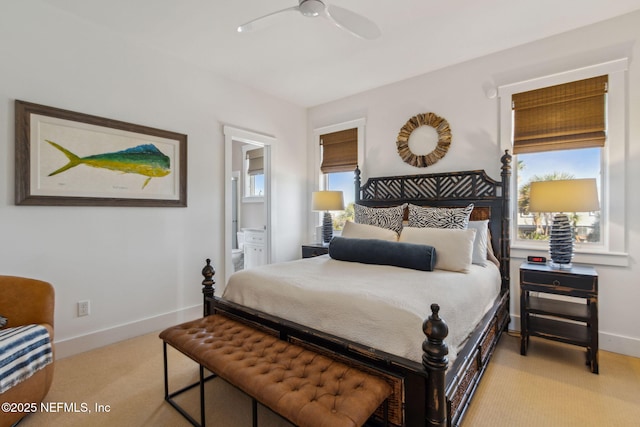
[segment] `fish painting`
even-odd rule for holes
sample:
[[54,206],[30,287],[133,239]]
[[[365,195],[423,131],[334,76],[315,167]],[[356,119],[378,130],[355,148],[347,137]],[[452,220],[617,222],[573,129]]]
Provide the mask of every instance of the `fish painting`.
[[170,158],[164,154],[154,144],[145,144],[115,152],[92,155],[84,157],[80,157],[54,142],[49,140],[44,140],[60,151],[69,159],[69,163],[51,173],[47,176],[53,176],[61,173],[81,164],[97,168],[107,169],[124,173],[131,173],[143,175],[148,177],[145,181],[142,187],[144,189],[152,178],[163,177],[170,173]]

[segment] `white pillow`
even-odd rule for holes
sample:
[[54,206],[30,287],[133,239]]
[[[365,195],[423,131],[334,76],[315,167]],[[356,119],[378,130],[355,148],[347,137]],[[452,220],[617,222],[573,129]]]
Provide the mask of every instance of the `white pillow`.
[[436,259],[435,268],[437,269],[461,272],[468,272],[472,262],[473,245],[476,233],[476,229],[451,229],[429,228],[404,227],[401,233],[399,241],[401,242],[421,244],[433,246],[436,250]]
[[488,224],[489,220],[482,220],[480,221],[470,221],[468,225],[468,229],[475,229],[476,233],[473,248],[472,263],[483,266],[487,266],[488,237]]
[[398,241],[398,234],[392,230],[367,224],[362,224],[346,221],[341,236],[349,238],[370,239],[375,239],[391,241]]

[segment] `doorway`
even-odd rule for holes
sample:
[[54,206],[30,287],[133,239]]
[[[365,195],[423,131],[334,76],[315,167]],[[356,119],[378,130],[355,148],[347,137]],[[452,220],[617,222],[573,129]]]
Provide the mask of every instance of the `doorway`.
[[[255,241],[247,245],[245,239],[245,253],[242,267],[271,262],[272,249],[271,228],[271,200],[272,196],[271,185],[271,157],[272,147],[276,140],[270,136],[240,129],[229,126],[224,126],[225,144],[225,241],[224,246],[225,284],[232,273],[240,267],[234,264],[233,249],[238,247],[238,231],[247,232],[246,236],[258,236],[262,240],[258,246]],[[253,169],[250,173],[247,165],[248,161],[254,159],[257,151],[263,156],[262,163],[262,176],[256,175]],[[260,188],[260,192],[256,192],[255,188]],[[259,186],[255,187],[259,179]]]

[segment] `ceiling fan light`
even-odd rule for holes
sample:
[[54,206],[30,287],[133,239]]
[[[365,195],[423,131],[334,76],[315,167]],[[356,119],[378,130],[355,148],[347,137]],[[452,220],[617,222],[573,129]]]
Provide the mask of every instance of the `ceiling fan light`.
[[320,0],[301,0],[299,4],[299,9],[302,14],[306,17],[316,17],[325,11],[326,8],[324,3]]

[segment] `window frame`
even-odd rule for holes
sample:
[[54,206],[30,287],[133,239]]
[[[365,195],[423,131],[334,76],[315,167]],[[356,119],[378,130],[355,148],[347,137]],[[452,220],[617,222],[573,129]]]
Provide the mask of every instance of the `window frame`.
[[[629,266],[627,234],[626,229],[626,180],[627,110],[628,100],[627,83],[628,57],[514,83],[498,86],[498,93],[500,108],[500,141],[501,151],[513,149],[513,119],[511,101],[513,94],[608,74],[607,115],[607,141],[602,150],[601,202],[602,246],[592,247],[577,244],[574,251],[574,261],[578,263],[623,266]],[[548,242],[525,241],[512,238],[511,256],[515,258],[524,258],[528,255],[545,255],[548,251]],[[517,236],[517,171],[514,167],[511,183],[511,236]],[[513,163],[518,164],[516,155]]]
[[357,134],[358,166],[361,172],[361,173],[366,169],[364,153],[365,149],[364,141],[365,137],[365,130],[366,120],[362,118],[357,119],[337,124],[317,128],[313,130],[315,151],[314,149],[315,157],[314,161],[315,165],[314,171],[317,171],[317,177],[314,183],[314,191],[324,189],[326,183],[322,182],[324,174],[320,172],[321,162],[322,157],[321,154],[322,147],[320,143],[320,139],[321,135],[354,128],[357,128]]
[[[309,206],[311,206],[310,200],[312,191],[326,190],[327,186],[327,176],[321,172],[322,151],[322,147],[320,143],[320,137],[326,134],[354,128],[357,128],[357,165],[361,172],[361,176],[366,169],[365,160],[365,134],[366,118],[359,118],[349,121],[340,123],[317,128],[313,129],[313,143],[315,147],[314,151],[314,177],[313,186],[309,194]],[[316,212],[311,212],[311,224],[315,227],[321,224],[321,214]]]

